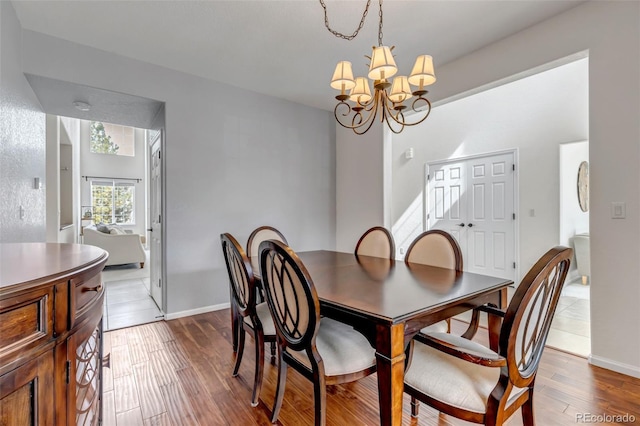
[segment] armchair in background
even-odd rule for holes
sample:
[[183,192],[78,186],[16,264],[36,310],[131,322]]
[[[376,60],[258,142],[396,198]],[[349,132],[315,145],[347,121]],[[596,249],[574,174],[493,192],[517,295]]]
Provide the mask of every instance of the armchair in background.
[[93,226],[84,227],[83,232],[84,237],[83,242],[86,245],[92,245],[104,249],[109,253],[109,258],[105,266],[133,263],[139,263],[143,269],[146,258],[145,252],[142,244],[142,240],[140,234],[126,233],[121,233],[114,234],[102,232]]

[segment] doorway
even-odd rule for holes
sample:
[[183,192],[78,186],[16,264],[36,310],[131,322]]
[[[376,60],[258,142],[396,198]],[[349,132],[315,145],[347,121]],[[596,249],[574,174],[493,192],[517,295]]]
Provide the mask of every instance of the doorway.
[[516,182],[515,151],[500,152],[428,163],[426,177],[426,198],[425,209],[427,228],[444,230],[453,235],[461,246],[465,271],[515,280],[516,275],[516,210],[515,195]]
[[588,186],[589,144],[587,140],[559,144],[559,213],[559,244],[574,248],[574,256],[555,314],[546,344],[552,347],[585,357],[590,354],[590,288],[591,282],[590,261],[589,213]]

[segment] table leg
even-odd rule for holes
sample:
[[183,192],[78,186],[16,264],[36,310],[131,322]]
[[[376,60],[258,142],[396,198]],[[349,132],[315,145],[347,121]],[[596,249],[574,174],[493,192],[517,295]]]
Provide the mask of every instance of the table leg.
[[[502,321],[497,317],[493,315],[488,315],[488,324],[490,347],[493,351],[497,352],[499,349],[499,337]],[[496,306],[501,309],[506,309],[508,300],[507,295],[507,288],[505,287],[500,290],[498,294],[496,294]]]
[[404,339],[404,324],[396,324],[392,325],[377,325],[376,350],[380,413],[380,424],[384,426],[400,426],[402,423],[402,409],[404,385],[404,372],[405,362]]

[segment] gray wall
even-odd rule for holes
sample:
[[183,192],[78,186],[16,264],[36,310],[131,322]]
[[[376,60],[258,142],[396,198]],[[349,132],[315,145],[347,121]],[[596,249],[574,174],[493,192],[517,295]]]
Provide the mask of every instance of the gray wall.
[[[10,2],[0,1],[0,181],[0,242],[25,242],[44,241],[46,236],[45,217],[45,189],[34,189],[34,178],[39,177],[41,182],[45,183],[45,116],[41,111],[41,107],[23,74],[20,65],[22,61],[22,35],[20,25]],[[20,219],[20,206],[24,207],[24,217]]]
[[335,248],[335,127],[332,116],[328,112],[269,97],[33,32],[24,31],[24,72],[103,89],[140,96],[165,102],[166,148],[165,153],[166,177],[166,225],[167,311],[171,315],[192,313],[228,302],[228,284],[219,239],[220,233],[229,232],[244,243],[254,227],[267,224],[280,228],[295,250]]
[[[586,2],[570,10],[438,68],[438,82],[429,88],[432,100],[437,101],[466,93],[588,49],[589,53],[589,124],[591,194],[590,228],[592,285],[591,290],[591,311],[592,363],[618,371],[640,377],[640,311],[636,308],[640,302],[640,185],[640,128],[637,121],[640,113],[640,2]],[[382,208],[374,203],[351,203],[347,212],[339,208],[337,212],[338,221],[342,215],[373,214],[368,210]],[[360,193],[378,192],[379,173],[370,173],[372,184],[358,187],[358,191],[342,195],[358,198]],[[611,215],[611,202],[626,202],[626,220],[612,220]],[[361,161],[356,155],[337,159],[345,170]],[[337,186],[341,187],[350,176],[338,176]],[[335,143],[339,146],[343,142],[339,132]]]

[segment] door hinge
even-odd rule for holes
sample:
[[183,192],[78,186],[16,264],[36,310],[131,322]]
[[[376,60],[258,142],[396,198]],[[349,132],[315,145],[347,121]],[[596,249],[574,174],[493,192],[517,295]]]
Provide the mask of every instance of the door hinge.
[[516,218],[516,214],[514,212],[512,215],[513,220],[517,219]]
[[160,215],[158,215],[158,223],[162,223],[162,216]]
[[66,369],[66,384],[69,384],[70,382],[70,373],[71,361],[67,360],[66,363],[65,367]]
[[430,219],[430,214],[427,214],[427,219]]
[[516,269],[516,264],[517,263],[513,262],[513,269]]
[[427,181],[430,181],[430,174],[427,174]]
[[159,278],[158,281],[158,287],[161,288],[162,288],[162,278]]
[[158,151],[158,159],[161,159],[161,151]]
[[515,171],[516,169],[516,168],[515,164],[512,164],[512,170]]

